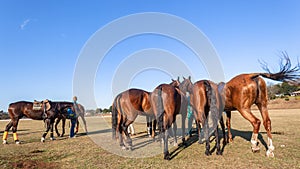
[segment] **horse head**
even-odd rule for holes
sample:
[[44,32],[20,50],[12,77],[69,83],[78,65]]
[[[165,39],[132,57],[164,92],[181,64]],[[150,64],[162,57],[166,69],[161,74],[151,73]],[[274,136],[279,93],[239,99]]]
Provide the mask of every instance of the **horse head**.
[[179,80],[170,79],[173,81],[169,84],[172,86],[176,88],[179,88],[180,84]]
[[187,92],[190,93],[192,92],[192,89],[193,85],[191,81],[191,76],[190,76],[187,78],[183,77],[184,80],[180,83],[179,87],[182,92],[185,93]]

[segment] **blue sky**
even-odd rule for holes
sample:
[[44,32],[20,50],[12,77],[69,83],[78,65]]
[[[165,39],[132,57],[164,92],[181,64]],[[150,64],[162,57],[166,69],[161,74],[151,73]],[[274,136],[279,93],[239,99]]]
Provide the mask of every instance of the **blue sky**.
[[[52,1],[48,0],[42,1],[35,0],[21,1],[1,0],[0,5],[0,76],[1,80],[0,87],[0,110],[6,110],[9,103],[21,100],[42,100],[47,98],[53,100],[71,100],[73,93],[73,77],[77,59],[82,49],[88,40],[95,32],[116,19],[132,14],[146,12],[158,12],[170,14],[184,19],[193,24],[204,33],[216,50],[222,64],[226,82],[237,74],[263,71],[258,63],[258,59],[264,60],[269,63],[270,67],[276,69],[278,64],[280,51],[287,51],[294,64],[300,55],[300,16],[300,1],[269,0],[263,1],[190,1],[186,2],[169,0],[159,1],[134,0],[126,1]],[[187,64],[194,73],[193,80],[199,80],[205,78],[209,78],[202,64],[187,47],[175,40],[168,37],[147,34],[128,38],[114,46],[107,54],[98,68],[94,83],[95,99],[98,107],[109,107],[113,98],[111,86],[111,80],[119,64],[134,52],[150,48],[158,48],[172,52]],[[154,70],[145,70],[137,74],[132,80],[129,87],[135,87],[151,91],[160,83],[169,82],[171,77],[164,72]]]

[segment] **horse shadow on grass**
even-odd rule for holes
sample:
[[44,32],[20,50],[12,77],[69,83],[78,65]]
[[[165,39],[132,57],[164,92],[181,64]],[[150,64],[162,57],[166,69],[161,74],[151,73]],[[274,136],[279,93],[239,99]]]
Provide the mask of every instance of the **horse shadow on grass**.
[[[233,140],[236,136],[238,136],[248,141],[251,141],[252,133],[254,132],[250,131],[241,131],[233,129],[231,129],[232,136]],[[267,133],[265,132],[259,132],[258,137],[258,139],[260,142],[265,148],[267,151],[268,147],[267,144],[263,138],[264,137],[260,134],[263,133]],[[277,133],[273,133],[271,134],[275,134]]]

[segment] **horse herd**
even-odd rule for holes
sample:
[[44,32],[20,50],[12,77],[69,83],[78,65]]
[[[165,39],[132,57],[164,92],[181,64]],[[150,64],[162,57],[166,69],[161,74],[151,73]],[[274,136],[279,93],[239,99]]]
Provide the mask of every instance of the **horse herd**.
[[[56,102],[48,100],[43,101],[33,101],[35,102],[22,101],[11,103],[8,108],[8,111],[10,119],[9,123],[6,125],[5,130],[3,136],[3,144],[7,144],[7,139],[8,133],[11,127],[13,132],[13,138],[16,144],[19,144],[20,142],[17,135],[17,129],[19,121],[22,117],[26,117],[35,120],[44,120],[46,125],[46,129],[42,136],[41,141],[44,142],[47,134],[50,129],[50,140],[54,140],[55,138],[53,134],[54,123],[55,123],[55,128],[57,135],[62,137],[65,132],[65,123],[67,116],[67,109],[70,108],[79,116],[83,119],[86,133],[87,131],[86,121],[84,115],[85,111],[84,107],[80,104],[75,104],[72,102]],[[61,135],[58,131],[57,126],[62,119],[62,132]],[[79,122],[77,119],[76,133],[78,132]],[[57,118],[56,123],[55,122]]]
[[[213,131],[216,142],[216,154],[221,156],[220,141],[218,131],[218,124],[221,125],[223,136],[223,146],[232,141],[231,126],[231,111],[237,110],[243,117],[251,123],[253,127],[253,131],[251,139],[251,148],[253,152],[257,152],[261,149],[258,145],[258,134],[261,122],[251,111],[251,105],[256,104],[262,116],[264,126],[267,132],[267,147],[266,156],[273,157],[274,146],[272,142],[271,123],[267,107],[268,100],[266,83],[261,77],[283,82],[290,82],[299,84],[300,74],[300,65],[292,67],[289,57],[284,54],[284,58],[280,64],[280,70],[276,73],[271,73],[266,65],[263,67],[268,73],[259,73],[241,74],[236,76],[226,83],[222,82],[217,84],[210,80],[202,80],[192,83],[191,78],[184,78],[182,82],[178,80],[174,80],[169,84],[159,84],[151,93],[140,89],[129,89],[117,95],[114,100],[112,106],[112,135],[113,139],[119,139],[120,146],[126,150],[125,141],[130,150],[132,147],[132,141],[127,129],[129,125],[133,123],[139,114],[147,117],[147,126],[152,126],[151,136],[155,139],[155,126],[158,125],[159,133],[159,139],[162,139],[164,146],[164,159],[171,159],[168,149],[168,139],[169,135],[168,131],[173,125],[174,141],[177,145],[176,129],[177,131],[176,115],[181,114],[182,118],[182,138],[183,146],[185,143],[185,121],[187,114],[187,106],[190,105],[194,115],[198,130],[198,137],[199,143],[202,143],[201,132],[203,132],[206,142],[205,155],[211,155],[209,138]],[[44,120],[46,125],[46,129],[42,136],[41,141],[44,142],[47,134],[50,129],[50,140],[54,139],[53,132],[54,124],[56,119],[55,129],[58,136],[64,136],[64,127],[66,119],[67,109],[71,108],[76,114],[82,118],[87,133],[86,122],[84,116],[85,111],[83,106],[79,104],[71,102],[57,102],[48,100],[31,102],[21,101],[10,104],[8,110],[10,120],[5,129],[3,136],[3,144],[7,144],[8,131],[12,128],[15,143],[20,143],[17,134],[17,128],[19,120],[24,116],[35,120]],[[61,119],[63,122],[63,130],[61,134],[57,131],[57,125]],[[221,113],[226,112],[226,116],[227,136],[225,133],[225,124]],[[212,127],[209,127],[208,117],[212,117]],[[190,100],[186,97],[189,92]],[[124,134],[127,139],[122,139]],[[77,132],[78,130],[78,119],[77,121]]]
[[[190,97],[190,102],[197,126],[198,130],[199,143],[201,143],[201,136],[200,132],[203,131],[206,142],[206,146],[205,155],[211,155],[210,148],[210,132],[209,128],[208,117],[212,117],[212,130],[214,132],[216,143],[216,154],[221,156],[220,141],[218,134],[218,124],[220,124],[223,132],[223,145],[232,141],[231,127],[231,111],[237,110],[243,117],[251,123],[253,127],[253,131],[251,139],[251,148],[253,152],[257,152],[261,149],[258,145],[258,134],[261,122],[251,111],[251,107],[254,103],[258,108],[261,114],[263,120],[263,124],[267,133],[267,146],[266,157],[274,157],[274,146],[272,141],[271,126],[271,122],[268,111],[267,106],[268,101],[266,84],[262,77],[282,82],[299,83],[299,77],[300,65],[292,67],[289,57],[284,54],[284,58],[280,64],[280,70],[276,73],[271,73],[266,65],[263,67],[268,73],[259,73],[241,74],[236,76],[226,83],[222,82],[217,84],[209,80],[200,80],[194,83],[191,82],[191,78],[186,78],[181,82],[179,80],[174,80],[169,84],[159,84],[151,93],[140,89],[129,89],[117,95],[114,100],[112,106],[112,135],[113,139],[119,139],[120,146],[124,149],[126,149],[124,142],[123,135],[126,135],[126,144],[132,150],[132,141],[127,130],[128,126],[135,121],[138,115],[143,115],[149,118],[146,123],[158,123],[159,135],[159,139],[162,139],[164,146],[164,159],[168,160],[171,158],[168,149],[168,139],[169,135],[167,130],[173,125],[174,141],[177,144],[176,132],[177,128],[176,119],[176,115],[181,114],[182,118],[182,138],[183,146],[185,143],[185,120],[187,113],[187,107],[188,103],[187,94],[188,92]],[[226,116],[227,136],[225,133],[225,128],[222,113],[226,111]],[[155,131],[152,131],[152,137],[155,137]],[[153,126],[152,130],[156,129]]]

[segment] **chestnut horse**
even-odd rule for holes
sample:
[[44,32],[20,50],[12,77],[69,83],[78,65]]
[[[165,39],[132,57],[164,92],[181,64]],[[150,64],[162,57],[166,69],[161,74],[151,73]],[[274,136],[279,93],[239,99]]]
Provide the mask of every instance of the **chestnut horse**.
[[[143,115],[149,117],[152,119],[154,118],[150,102],[150,93],[146,91],[139,89],[130,89],[123,92],[116,96],[112,105],[112,138],[116,140],[116,133],[118,132],[119,139],[120,145],[122,149],[126,149],[125,145],[124,145],[122,133],[123,133],[123,131],[127,138],[126,140],[128,145],[129,145],[129,149],[132,149],[132,141],[129,135],[128,130],[128,126],[134,122],[138,115]],[[147,120],[147,126],[151,126],[152,120]],[[155,131],[152,131],[152,137],[154,137]],[[155,130],[155,127],[152,128]],[[155,121],[154,124],[156,124]]]
[[223,98],[225,98],[225,110],[227,115],[227,119],[226,123],[228,130],[228,141],[232,141],[232,135],[230,130],[231,124],[231,111],[238,110],[242,116],[246,119],[251,123],[253,127],[253,131],[251,141],[252,146],[251,147],[253,152],[259,151],[258,140],[258,134],[261,122],[257,117],[255,117],[251,111],[251,107],[253,104],[257,105],[263,119],[263,124],[267,132],[268,140],[267,144],[268,148],[266,155],[269,157],[274,157],[274,147],[272,141],[271,126],[271,122],[268,111],[267,106],[268,101],[267,96],[267,89],[265,81],[261,77],[284,82],[297,82],[300,77],[299,69],[300,71],[300,67],[299,63],[295,68],[291,68],[291,64],[290,60],[287,55],[284,55],[285,64],[281,63],[280,66],[280,71],[277,73],[271,73],[265,64],[264,69],[269,73],[259,73],[241,74],[233,78],[228,82],[224,86],[222,93]]
[[[69,107],[73,107],[74,110],[78,117],[76,118],[81,117],[82,121],[83,120],[85,132],[87,133],[88,132],[87,129],[86,121],[84,115],[85,117],[85,107],[80,104],[76,104],[78,108],[75,108],[74,103],[72,102],[54,102],[59,105],[60,108],[59,111],[60,112],[55,123],[55,129],[57,136],[62,137],[64,136],[65,132],[65,123],[67,118],[67,113],[65,108]],[[62,133],[60,134],[57,128],[58,125],[61,120],[62,120]],[[75,134],[78,133],[79,127],[79,121],[77,118],[77,123],[76,127]]]
[[[12,126],[13,133],[13,137],[16,144],[19,144],[20,142],[17,135],[17,129],[19,120],[23,117],[32,118],[30,119],[37,120],[44,120],[44,121],[47,125],[46,131],[44,133],[41,140],[45,140],[45,138],[49,130],[51,129],[50,139],[52,140],[54,139],[53,132],[53,125],[54,121],[58,114],[59,113],[54,110],[55,105],[53,102],[46,100],[41,102],[34,101],[36,102],[21,101],[13,103],[10,104],[8,110],[9,115],[11,120],[10,121],[6,126],[3,136],[3,144],[7,144],[7,136],[10,129]],[[34,105],[39,105],[37,106]]]
[[[211,130],[214,131],[217,151],[216,152],[217,156],[222,154],[220,147],[220,144],[218,134],[218,123],[220,122],[221,127],[223,132],[223,145],[227,144],[226,143],[225,134],[225,128],[223,119],[222,114],[224,106],[223,107],[224,102],[221,97],[218,91],[218,86],[211,81],[207,80],[203,80],[197,81],[193,85],[189,77],[188,79],[184,78],[184,80],[181,84],[181,90],[190,92],[190,104],[193,110],[197,125],[198,129],[198,142],[201,143],[201,133],[200,135],[201,123],[202,125],[204,134],[206,142],[206,148],[205,155],[211,155],[210,148],[210,140],[209,138]],[[212,121],[212,126],[210,130],[208,120],[209,114]]]
[[164,146],[164,159],[169,160],[170,160],[170,155],[168,149],[168,131],[167,131],[171,126],[173,123],[174,139],[175,144],[177,143],[176,130],[177,130],[176,117],[177,113],[182,115],[182,138],[183,144],[185,141],[185,121],[187,113],[187,99],[184,92],[180,91],[180,85],[179,81],[173,81],[172,84],[162,84],[156,87],[152,93],[151,94],[151,103],[154,115],[158,120],[158,124],[160,132],[160,134],[162,138]]

